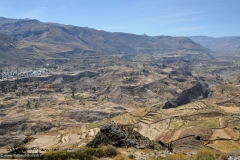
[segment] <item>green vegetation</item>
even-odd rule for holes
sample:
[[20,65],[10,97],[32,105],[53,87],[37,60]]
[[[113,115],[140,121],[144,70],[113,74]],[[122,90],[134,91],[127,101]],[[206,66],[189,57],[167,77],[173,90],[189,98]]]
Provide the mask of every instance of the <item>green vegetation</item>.
[[175,129],[179,129],[185,127],[196,126],[200,126],[208,128],[218,128],[220,127],[219,120],[217,119],[208,119],[204,120],[193,120],[195,121],[191,120],[192,121],[186,120],[179,120],[171,122],[170,127],[170,128]]
[[89,130],[94,128],[99,127],[105,124],[110,122],[110,119],[106,119],[92,123],[90,123],[86,125],[86,129]]
[[219,120],[217,119],[211,119],[209,120],[202,120],[195,122],[197,123],[193,123],[191,124],[190,122],[190,125],[195,126],[201,126],[209,128],[219,128],[220,127]]
[[212,150],[208,148],[201,148],[195,155],[191,156],[189,156],[184,153],[177,153],[163,157],[161,156],[157,158],[151,158],[151,160],[223,160],[227,159],[228,156],[224,153],[219,153]]
[[112,146],[108,146],[105,150],[105,152],[106,156],[111,157],[113,157],[117,155],[118,153],[117,149],[116,148]]
[[135,157],[132,153],[128,155],[129,158],[134,159],[135,159]]
[[214,160],[215,156],[216,157],[214,152],[211,150],[207,148],[204,148],[200,149],[194,157],[194,160]]
[[76,96],[72,97],[73,99],[78,100],[83,100],[83,97],[78,95],[74,95]]
[[30,115],[29,111],[24,110],[26,111],[23,112],[24,116],[24,119],[29,119]]
[[180,120],[178,121],[171,122],[170,127],[172,129],[179,129],[183,127],[187,127],[187,122],[185,121]]
[[175,153],[177,154],[173,154],[171,155],[166,157],[165,160],[188,160],[188,156],[186,154],[182,153]]
[[113,160],[131,160],[131,159],[127,157],[120,154],[119,154],[113,158],[115,159]]
[[79,151],[71,152],[63,151],[51,152],[47,152],[43,154],[43,159],[48,160],[55,160],[72,159],[90,160],[98,159],[104,157],[113,157],[117,155],[117,149],[111,146],[107,146],[109,147],[95,148],[83,148]]

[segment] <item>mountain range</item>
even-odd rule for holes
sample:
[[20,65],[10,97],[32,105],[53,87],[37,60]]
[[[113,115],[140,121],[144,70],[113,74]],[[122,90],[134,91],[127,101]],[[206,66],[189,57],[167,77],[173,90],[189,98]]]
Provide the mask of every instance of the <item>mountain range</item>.
[[[167,156],[171,152],[182,153],[190,155],[194,154],[202,147],[212,148],[216,154],[223,152],[228,153],[240,149],[240,109],[240,83],[239,72],[240,68],[239,37],[214,38],[210,37],[182,37],[138,35],[118,32],[114,33],[98,30],[92,28],[41,22],[33,19],[10,19],[0,17],[0,153],[14,153],[16,148],[27,147],[27,153],[48,153],[58,148],[65,150],[62,155],[66,155],[74,149],[81,150],[84,146],[97,147],[110,144],[120,149],[121,153],[127,156],[132,153],[136,160],[141,159],[147,150],[148,158],[163,156]],[[132,151],[141,148],[138,153]],[[170,152],[165,152],[167,148]]]
[[208,48],[215,51],[240,51],[240,36],[221,37],[216,38],[212,37],[202,36],[191,36],[193,37],[188,37],[192,40],[197,43],[201,44],[203,47]]
[[123,33],[113,33],[95,29],[84,27],[78,27],[69,25],[65,25],[53,23],[44,23],[37,20],[31,19],[9,19],[0,17],[0,33],[6,34],[20,40],[50,45],[49,44],[67,46],[67,51],[76,50],[80,53],[105,53],[109,54],[124,53],[132,54],[139,53],[152,53],[179,51],[185,50],[184,51],[204,52],[207,50],[205,48],[186,37],[157,36],[153,36],[139,35]]

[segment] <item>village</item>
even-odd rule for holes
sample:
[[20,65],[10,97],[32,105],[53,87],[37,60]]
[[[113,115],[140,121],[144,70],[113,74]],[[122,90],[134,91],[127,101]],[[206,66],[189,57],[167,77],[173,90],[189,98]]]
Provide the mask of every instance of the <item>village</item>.
[[16,70],[6,70],[4,71],[0,70],[0,79],[3,80],[16,79],[20,78],[31,77],[46,76],[50,74],[50,71],[43,68],[39,69],[31,69],[23,71],[19,71],[18,69]]

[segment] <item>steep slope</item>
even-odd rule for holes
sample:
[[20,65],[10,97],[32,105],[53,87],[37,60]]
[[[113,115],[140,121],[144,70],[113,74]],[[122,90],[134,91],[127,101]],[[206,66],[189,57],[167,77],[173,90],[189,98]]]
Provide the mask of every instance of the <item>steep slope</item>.
[[8,63],[9,60],[13,60],[17,58],[18,53],[15,52],[17,52],[16,45],[19,43],[18,40],[12,37],[5,34],[0,33],[0,55],[1,59],[0,64],[1,67],[5,65],[2,65],[2,63]]
[[17,42],[17,39],[14,38],[4,34],[0,33],[0,50],[5,51],[12,49],[14,49]]
[[[207,146],[223,152],[232,152],[240,149],[239,139],[240,135],[239,129],[240,119],[239,115],[240,111],[239,109],[240,105],[240,82],[238,78],[234,82],[222,84],[211,88],[214,92],[211,98],[201,100],[189,103],[175,108],[165,109],[150,110],[147,114],[142,111],[133,111],[128,117],[124,115],[113,118],[115,122],[129,125],[134,124],[136,130],[137,130],[144,136],[148,137],[153,140],[160,141],[166,144],[171,144],[174,150],[188,151],[200,148],[203,146]],[[130,120],[135,118],[135,122]],[[138,112],[142,112],[142,116],[140,113],[136,114]]]
[[138,35],[123,33],[113,33],[102,31],[97,30],[85,27],[78,27],[74,26],[57,24],[49,23],[45,23],[35,20],[24,19],[12,21],[8,21],[7,22],[5,18],[4,21],[0,23],[0,30],[1,32],[12,36],[18,39],[23,39],[29,41],[39,42],[43,43],[60,44],[65,45],[72,46],[72,49],[79,48],[81,53],[87,50],[88,51],[97,53],[101,52],[102,53],[157,53],[165,51],[182,51],[180,50],[192,51],[205,52],[206,50],[200,45],[185,37],[181,37],[159,36],[154,37],[142,35]]
[[19,21],[16,19],[12,19],[8,18],[0,17],[0,26],[5,23],[9,23]]
[[[1,58],[0,63],[0,67],[2,67],[2,68],[10,65],[11,66],[15,66],[16,64],[19,66],[21,66],[22,62],[26,64],[23,65],[27,66],[26,59],[29,59],[29,61],[33,61],[32,62],[36,60],[34,57],[38,57],[39,56],[35,53],[33,52],[36,50],[31,50],[31,46],[30,48],[29,44],[25,43],[5,34],[0,33],[0,56]],[[25,46],[26,47],[21,47],[21,46]]]

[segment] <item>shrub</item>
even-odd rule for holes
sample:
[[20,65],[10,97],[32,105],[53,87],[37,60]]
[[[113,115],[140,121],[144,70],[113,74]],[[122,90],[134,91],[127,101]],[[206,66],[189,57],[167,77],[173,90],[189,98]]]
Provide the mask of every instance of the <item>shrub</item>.
[[211,150],[207,148],[203,148],[201,149],[200,149],[194,157],[194,160],[214,160],[215,156],[215,153]]
[[87,147],[84,151],[85,154],[97,157],[101,158],[99,157],[104,157],[106,155],[104,151],[101,149],[88,148]]
[[175,153],[177,154],[173,154],[171,155],[166,157],[165,159],[168,160],[188,160],[188,159],[187,155],[186,155],[182,153]]
[[93,159],[92,156],[84,153],[78,152],[71,152],[60,151],[56,152],[50,152],[43,154],[43,159],[46,160],[56,160],[71,159],[71,158],[76,159],[88,160],[92,160]]
[[217,160],[224,160],[228,159],[229,156],[225,153],[218,153],[220,154],[216,154],[215,156]]
[[165,160],[166,158],[161,156],[156,159],[157,160]]
[[105,152],[106,156],[111,157],[113,157],[117,155],[117,151],[115,147],[109,146],[105,149]]
[[113,158],[115,159],[113,160],[131,160],[131,159],[120,154],[119,154]]
[[129,154],[128,157],[132,159],[135,159],[135,156],[133,154]]
[[75,159],[88,160],[92,160],[96,159],[93,157],[102,158],[100,157],[105,157],[106,155],[103,149],[87,148],[83,148],[83,149],[77,152],[58,151],[56,152],[48,152],[43,154],[43,159],[48,160],[56,160]]

